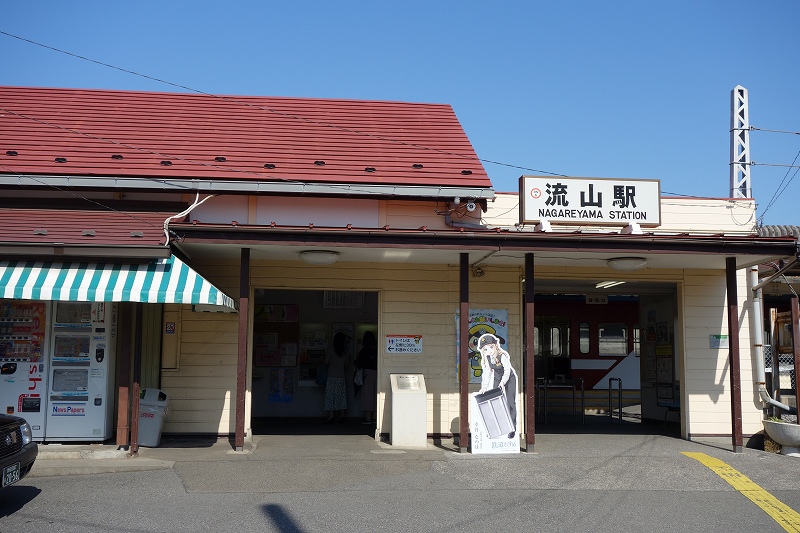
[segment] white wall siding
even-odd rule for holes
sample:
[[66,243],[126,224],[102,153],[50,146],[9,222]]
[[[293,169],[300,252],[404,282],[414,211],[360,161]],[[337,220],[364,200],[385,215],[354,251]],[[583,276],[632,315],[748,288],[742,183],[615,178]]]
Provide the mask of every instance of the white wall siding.
[[191,306],[185,306],[182,313],[182,332],[179,356],[179,370],[162,370],[162,388],[169,396],[169,409],[163,429],[164,433],[200,433],[225,434],[234,432],[235,411],[232,402],[236,392],[236,366],[238,339],[238,315],[229,313],[197,313],[191,311]]
[[[288,265],[254,260],[251,270],[252,288],[371,290],[380,291],[379,344],[380,355],[379,406],[382,433],[391,431],[389,373],[415,372],[425,374],[428,396],[428,433],[458,432],[459,403],[456,370],[456,313],[459,307],[459,269],[457,265],[339,264],[333,267],[314,267],[299,263]],[[195,313],[184,307],[179,370],[162,370],[162,386],[170,397],[170,412],[163,431],[178,433],[229,433],[234,431],[238,314],[216,313]],[[507,309],[509,314],[509,335],[512,361],[521,376],[521,301],[519,268],[492,268],[482,278],[470,278],[470,309]],[[238,263],[207,263],[197,267],[231,295],[238,293]],[[385,354],[385,335],[422,335],[423,353],[394,355]]]
[[[383,434],[391,431],[389,373],[424,373],[428,392],[428,433],[457,433],[460,411],[456,370],[455,315],[459,307],[459,279],[458,254],[454,252],[452,265],[380,263],[372,264],[342,263],[325,267],[309,266],[299,262],[286,263],[254,261],[251,270],[252,288],[364,290],[379,292],[379,349],[380,357],[378,410]],[[728,335],[726,277],[724,270],[661,271],[647,270],[648,279],[680,284],[675,352],[683,402],[684,436],[731,435],[729,350],[710,348],[710,335]],[[234,431],[238,314],[194,313],[184,305],[178,370],[162,370],[162,387],[170,396],[170,412],[163,431],[178,433],[229,433]],[[470,309],[507,309],[509,314],[509,347],[513,365],[522,376],[521,268],[490,266],[481,278],[470,277]],[[761,432],[761,406],[754,384],[755,372],[751,354],[749,311],[744,269],[737,276],[738,283],[743,430],[746,435]],[[238,294],[239,261],[198,264],[197,269],[229,294]],[[423,354],[385,354],[385,335],[421,335]],[[576,268],[567,273],[551,268],[538,268],[536,277],[588,277],[592,270]],[[636,279],[644,275],[639,272],[620,277]],[[521,388],[518,406],[523,406]]]
[[[683,408],[687,418],[686,433],[690,436],[709,436],[730,435],[732,430],[731,417],[731,379],[728,348],[715,349],[710,347],[710,335],[729,335],[728,323],[726,271],[686,271],[683,296],[685,367],[682,379],[684,397],[689,403]],[[747,301],[747,292],[745,270],[737,271],[737,284],[739,336],[739,355],[742,405],[742,428],[745,435],[755,434],[763,429],[761,422],[761,405],[756,396],[754,383],[755,373],[751,353],[749,314],[752,308]]]

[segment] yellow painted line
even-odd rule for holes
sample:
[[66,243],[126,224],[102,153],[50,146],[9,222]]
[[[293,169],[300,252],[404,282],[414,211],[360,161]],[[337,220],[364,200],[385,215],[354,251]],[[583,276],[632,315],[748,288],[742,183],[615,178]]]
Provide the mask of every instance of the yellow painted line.
[[686,456],[694,459],[710,469],[734,488],[758,506],[779,524],[785,531],[800,533],[800,514],[776,498],[740,472],[720,460],[703,453],[691,452],[681,452]]

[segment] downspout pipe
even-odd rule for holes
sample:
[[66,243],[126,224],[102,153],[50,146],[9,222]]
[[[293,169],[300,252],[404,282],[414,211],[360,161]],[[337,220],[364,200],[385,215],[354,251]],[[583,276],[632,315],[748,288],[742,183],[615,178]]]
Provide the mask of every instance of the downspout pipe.
[[[750,328],[753,336],[752,355],[756,363],[757,373],[756,383],[761,401],[784,410],[792,414],[797,414],[797,409],[779,402],[771,397],[766,387],[765,376],[765,371],[763,351],[763,312],[761,300],[762,295],[761,288],[758,284],[758,267],[754,266],[749,268],[747,282],[748,286],[752,291],[752,312],[750,318]],[[777,354],[773,354],[773,372],[777,371]]]

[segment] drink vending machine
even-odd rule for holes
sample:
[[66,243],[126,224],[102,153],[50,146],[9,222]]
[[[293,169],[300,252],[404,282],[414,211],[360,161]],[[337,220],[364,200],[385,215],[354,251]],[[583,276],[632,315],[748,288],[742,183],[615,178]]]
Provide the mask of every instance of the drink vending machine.
[[81,302],[55,302],[52,325],[50,357],[49,361],[45,434],[46,440],[65,441],[102,441],[111,437],[113,432],[113,414],[115,374],[116,314],[117,304]]
[[46,356],[46,329],[48,305],[44,302],[0,300],[0,412],[23,417],[31,424],[33,438],[41,441],[44,437],[44,428],[46,396]]
[[0,300],[0,405],[6,413],[24,417],[31,424],[34,441],[102,441],[113,436],[114,394],[115,386],[116,304],[97,302],[33,302]]

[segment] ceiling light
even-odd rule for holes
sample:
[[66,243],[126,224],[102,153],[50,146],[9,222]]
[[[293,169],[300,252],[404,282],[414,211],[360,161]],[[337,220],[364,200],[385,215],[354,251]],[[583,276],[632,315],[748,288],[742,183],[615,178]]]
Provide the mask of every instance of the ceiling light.
[[631,271],[640,269],[646,266],[647,260],[641,257],[619,257],[608,259],[606,262],[607,266],[613,269],[621,271]]
[[601,281],[603,282],[599,282],[594,286],[598,289],[605,289],[623,284],[626,283],[623,281]]
[[339,253],[335,251],[321,250],[309,250],[300,252],[299,256],[302,261],[308,264],[317,265],[329,265],[338,261]]

